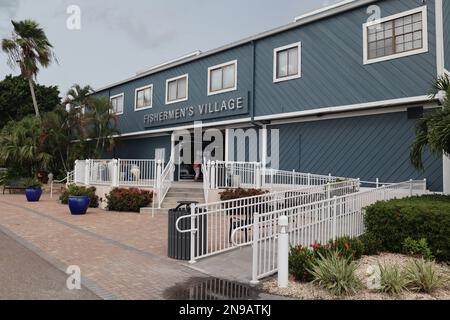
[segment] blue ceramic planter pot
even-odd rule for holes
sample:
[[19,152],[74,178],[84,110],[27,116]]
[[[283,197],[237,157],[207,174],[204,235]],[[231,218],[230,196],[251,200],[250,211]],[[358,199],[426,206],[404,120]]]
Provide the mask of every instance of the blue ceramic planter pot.
[[41,197],[43,192],[41,188],[29,188],[25,190],[25,194],[28,201],[29,202],[37,202],[39,201]]
[[68,204],[72,215],[85,215],[89,207],[90,202],[90,198],[87,196],[82,196],[78,197],[74,196],[70,196],[68,199]]

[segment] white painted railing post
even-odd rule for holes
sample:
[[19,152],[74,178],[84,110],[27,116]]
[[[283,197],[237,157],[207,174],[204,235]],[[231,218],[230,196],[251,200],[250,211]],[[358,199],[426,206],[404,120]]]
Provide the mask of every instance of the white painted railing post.
[[90,164],[91,160],[87,159],[89,160],[85,160],[85,179],[84,183],[87,187],[89,185],[90,181]]
[[328,182],[331,183],[332,181],[332,175],[333,174],[329,173],[328,178]]
[[292,172],[292,187],[296,186],[295,185],[295,168]]
[[189,263],[191,264],[195,264],[196,263],[195,256],[195,238],[196,234],[195,223],[196,216],[195,218],[196,208],[195,204],[191,204],[191,208],[190,206],[191,211],[190,226],[191,231],[190,236],[190,259]]
[[274,179],[274,170],[272,167],[270,170],[270,179],[271,189],[273,189]]
[[260,228],[259,213],[255,213],[254,215],[253,234],[252,257],[252,276],[251,285],[255,285],[259,284],[258,275],[258,265],[259,261],[258,257],[259,243]]
[[327,199],[331,199],[331,183],[329,183],[326,185],[327,191]]
[[114,188],[119,186],[119,161],[121,160],[113,159],[112,166],[112,187],[114,187]]
[[413,181],[412,178],[409,182],[409,189],[410,197],[414,196],[413,195]]
[[307,185],[310,186],[311,186],[311,173],[308,173],[307,178]]
[[379,188],[379,178],[376,178],[376,188]]
[[261,188],[262,184],[261,183],[262,179],[261,178],[261,167],[260,163],[255,163],[255,181],[256,187],[257,189]]
[[[213,160],[211,163],[210,161],[210,170],[211,176],[210,174],[211,183],[210,188],[215,190],[216,188],[217,190],[216,183],[216,172],[215,167],[216,169],[216,164]],[[224,172],[226,173],[226,169]]]
[[424,182],[424,187],[423,191],[426,192],[427,190],[427,180],[425,177]]
[[278,288],[288,288],[289,270],[289,236],[288,231],[289,221],[287,216],[280,216],[278,222],[279,229],[278,238]]
[[162,191],[162,180],[161,182],[162,174],[162,161],[160,160],[158,160],[156,164],[156,185],[158,200],[158,205],[159,209],[161,209]]
[[336,195],[333,199],[333,218],[332,236],[333,240],[336,240],[337,236],[337,199]]

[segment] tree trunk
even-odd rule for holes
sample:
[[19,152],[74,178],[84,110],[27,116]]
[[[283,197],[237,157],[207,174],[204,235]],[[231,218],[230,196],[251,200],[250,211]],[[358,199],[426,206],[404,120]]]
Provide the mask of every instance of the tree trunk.
[[34,89],[33,82],[32,78],[29,78],[28,80],[31,93],[33,102],[33,106],[34,106],[36,117],[40,118],[40,115],[38,106],[36,98]]

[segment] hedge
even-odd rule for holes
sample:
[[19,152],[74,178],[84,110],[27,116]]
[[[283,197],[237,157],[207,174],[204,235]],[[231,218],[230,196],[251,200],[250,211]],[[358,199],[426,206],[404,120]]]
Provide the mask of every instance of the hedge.
[[436,259],[442,261],[450,261],[450,197],[446,196],[428,195],[427,196],[398,199],[385,202],[379,202],[367,208],[365,219],[365,225],[368,233],[381,241],[381,250],[396,253],[402,253],[404,240],[408,238],[417,239],[426,239]]

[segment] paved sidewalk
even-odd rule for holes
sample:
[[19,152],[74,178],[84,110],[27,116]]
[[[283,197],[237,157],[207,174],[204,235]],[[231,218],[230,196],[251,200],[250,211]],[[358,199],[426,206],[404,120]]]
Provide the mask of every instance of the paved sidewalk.
[[166,258],[167,216],[158,214],[155,218],[147,215],[107,212],[97,209],[90,209],[88,215],[75,217],[69,214],[68,208],[45,196],[39,203],[27,203],[22,195],[0,195],[0,231],[4,231],[14,238],[25,244],[32,250],[63,271],[70,265],[78,265],[81,269],[84,284],[102,299],[164,299],[164,292],[168,289],[195,277],[206,277],[202,272],[195,271],[182,263]]
[[67,300],[95,300],[100,298],[84,287],[80,290],[68,290],[66,286],[67,275],[4,233],[0,231],[0,300],[54,300],[58,299]]

